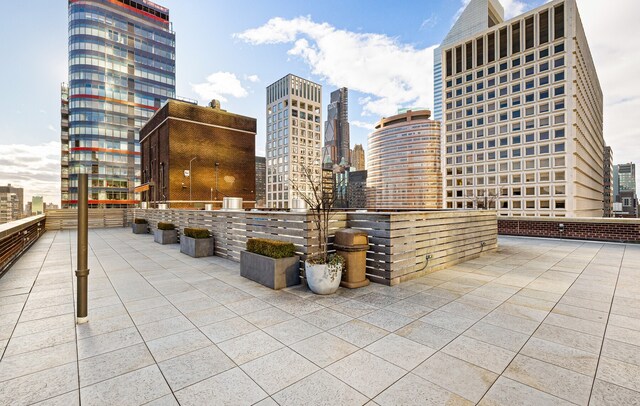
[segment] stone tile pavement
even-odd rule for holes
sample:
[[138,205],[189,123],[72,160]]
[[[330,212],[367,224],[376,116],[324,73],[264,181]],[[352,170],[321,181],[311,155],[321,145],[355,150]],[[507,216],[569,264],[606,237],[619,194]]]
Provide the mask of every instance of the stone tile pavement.
[[97,405],[105,404],[214,405],[427,405],[431,404],[534,405],[640,405],[640,246],[502,237],[499,251],[395,287],[374,285],[354,291],[341,289],[335,296],[319,297],[300,287],[274,292],[239,276],[239,264],[219,258],[193,259],[180,254],[178,247],[154,244],[150,235],[134,235],[127,229],[91,230],[89,324],[74,325],[75,234],[65,231],[46,233],[0,281],[0,404]]

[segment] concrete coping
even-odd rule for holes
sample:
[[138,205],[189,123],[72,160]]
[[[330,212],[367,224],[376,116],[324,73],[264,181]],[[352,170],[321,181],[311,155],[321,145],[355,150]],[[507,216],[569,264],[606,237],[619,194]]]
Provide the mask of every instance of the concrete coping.
[[640,225],[640,219],[628,218],[615,218],[581,217],[541,217],[521,216],[523,217],[515,216],[498,216],[498,221],[503,220],[529,222],[542,222],[565,223],[579,223],[602,224],[610,224],[614,225],[627,224],[633,224]]

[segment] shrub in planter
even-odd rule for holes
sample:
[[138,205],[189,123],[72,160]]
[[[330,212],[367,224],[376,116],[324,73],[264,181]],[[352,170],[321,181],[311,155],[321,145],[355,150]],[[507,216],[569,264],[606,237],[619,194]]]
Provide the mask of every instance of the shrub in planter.
[[142,218],[134,218],[134,220],[132,224],[132,230],[134,234],[147,234],[148,232],[148,227],[147,220]]
[[247,251],[241,251],[241,276],[245,277],[249,279],[276,290],[286,287],[299,284],[300,282],[299,268],[300,260],[299,256],[295,255],[295,249],[292,243],[285,242],[267,239],[249,239],[247,242]]
[[172,244],[177,243],[177,231],[174,224],[170,223],[163,222],[159,222],[155,231],[154,229],[154,241],[161,244]]
[[180,251],[193,257],[197,257],[214,256],[214,244],[213,239],[208,229],[196,228],[185,228],[182,236],[180,239]]
[[272,258],[278,259],[279,258],[293,257],[295,254],[295,249],[294,244],[276,240],[255,238],[252,238],[247,241],[247,251]]

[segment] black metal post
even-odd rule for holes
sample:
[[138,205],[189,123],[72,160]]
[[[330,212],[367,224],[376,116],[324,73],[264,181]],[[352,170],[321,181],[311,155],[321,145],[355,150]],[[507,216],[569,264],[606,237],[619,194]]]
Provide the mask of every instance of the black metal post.
[[88,264],[88,174],[78,174],[78,204],[77,247],[77,269],[75,273],[77,278],[77,323],[79,324],[88,322],[88,277],[89,273]]

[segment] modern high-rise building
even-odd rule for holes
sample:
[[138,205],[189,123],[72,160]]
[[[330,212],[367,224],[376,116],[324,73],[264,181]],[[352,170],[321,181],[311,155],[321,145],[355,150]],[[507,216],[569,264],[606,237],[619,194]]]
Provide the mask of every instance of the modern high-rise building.
[[540,7],[474,35],[459,40],[442,48],[444,96],[446,191],[446,208],[475,209],[484,200],[495,201],[500,215],[533,216],[603,217],[603,96],[575,0],[554,0]]
[[284,77],[267,87],[266,92],[266,110],[267,132],[266,152],[267,168],[267,206],[273,208],[290,208],[293,199],[298,197],[296,192],[291,189],[295,184],[300,193],[310,194],[312,189],[304,174],[309,173],[314,183],[321,181],[321,159],[322,87],[318,84],[291,74]]
[[613,177],[614,173],[613,168],[613,152],[611,146],[605,146],[604,153],[604,163],[603,170],[604,168],[603,183],[603,203],[604,217],[613,217],[613,204],[615,200],[613,185]]
[[375,125],[375,129],[369,136],[368,142],[367,197],[367,207],[374,208],[442,209],[442,187],[440,122],[429,119],[432,113],[428,110],[402,110],[396,115],[382,119]]
[[266,207],[266,157],[255,156],[255,193],[256,207]]
[[330,102],[327,108],[327,119],[325,123],[325,129],[323,153],[323,164],[325,161],[324,157],[328,156],[334,165],[342,165],[349,168],[351,161],[350,138],[350,131],[348,119],[348,89],[344,87],[331,93],[330,98]]
[[614,178],[614,183],[618,192],[615,198],[615,202],[622,203],[622,211],[624,216],[631,217],[638,217],[637,187],[635,173],[636,168],[634,163],[623,164],[615,165],[614,172],[616,175]]
[[362,144],[355,144],[352,152],[352,156],[351,167],[358,171],[365,171],[365,153]]
[[442,54],[442,49],[452,44],[480,33],[504,21],[504,9],[498,0],[471,0],[460,15],[438,48],[434,49],[434,112],[433,116],[434,120],[442,121],[443,99]]
[[[167,98],[175,97],[175,37],[169,18],[169,10],[148,0],[69,0],[69,26],[68,128],[65,124],[65,87],[62,93],[62,208],[75,207],[77,203],[77,173],[89,173],[89,207],[128,207],[140,201],[133,188],[141,182],[140,161],[139,129],[160,107]],[[68,170],[64,163],[66,148],[68,148]]]

